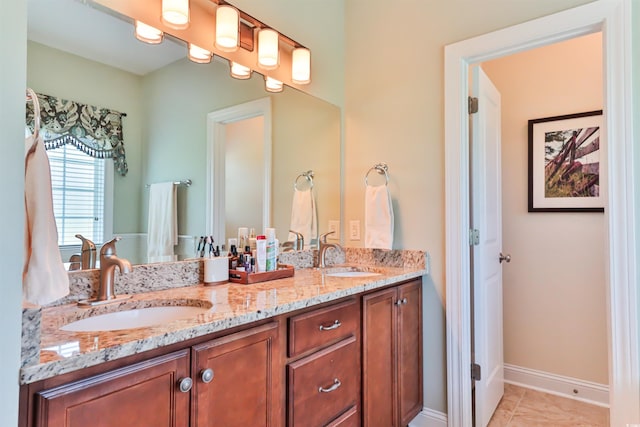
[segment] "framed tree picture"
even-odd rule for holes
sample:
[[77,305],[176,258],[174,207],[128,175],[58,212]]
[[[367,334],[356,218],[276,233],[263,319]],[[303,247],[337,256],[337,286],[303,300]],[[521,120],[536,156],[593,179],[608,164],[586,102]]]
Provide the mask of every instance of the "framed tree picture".
[[574,114],[528,120],[528,212],[603,212],[605,204],[606,180],[606,143],[603,128],[602,110]]

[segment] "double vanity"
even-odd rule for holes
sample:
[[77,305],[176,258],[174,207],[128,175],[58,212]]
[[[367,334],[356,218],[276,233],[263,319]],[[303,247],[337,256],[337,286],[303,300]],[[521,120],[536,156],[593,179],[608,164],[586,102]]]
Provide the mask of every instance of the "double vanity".
[[[121,275],[116,282],[117,294],[123,296],[114,303],[82,309],[72,302],[30,311],[24,333],[37,338],[23,344],[26,357],[21,372],[21,427],[68,426],[179,426],[405,426],[422,410],[422,276],[426,274],[426,253],[409,251],[376,251],[348,248],[342,264],[322,269],[297,268],[293,277],[248,285],[228,283],[203,287],[199,261],[134,267],[131,279]],[[78,276],[71,289],[81,299],[92,277]]]

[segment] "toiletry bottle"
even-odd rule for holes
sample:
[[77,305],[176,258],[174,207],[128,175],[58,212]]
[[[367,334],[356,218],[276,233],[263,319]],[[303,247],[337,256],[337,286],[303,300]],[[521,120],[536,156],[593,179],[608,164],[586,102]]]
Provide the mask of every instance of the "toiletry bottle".
[[256,268],[257,268],[256,272],[266,272],[266,236],[262,235],[256,236],[256,257],[257,261]]
[[238,256],[235,245],[231,245],[230,251],[229,254],[229,269],[235,270],[238,266]]
[[272,271],[276,270],[276,236],[276,232],[275,228],[265,228],[265,234],[267,243],[266,244],[266,271]]
[[237,247],[241,249],[245,247],[248,243],[249,229],[246,227],[239,227],[238,230],[238,242],[237,240],[238,245]]
[[250,271],[251,259],[252,257],[250,247],[247,245],[243,254],[242,255],[242,262],[246,272],[252,272]]

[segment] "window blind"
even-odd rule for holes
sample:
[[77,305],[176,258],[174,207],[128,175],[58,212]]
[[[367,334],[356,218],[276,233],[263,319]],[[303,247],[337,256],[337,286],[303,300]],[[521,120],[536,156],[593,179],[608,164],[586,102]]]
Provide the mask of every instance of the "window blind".
[[58,148],[47,150],[50,164],[54,213],[58,232],[58,246],[64,246],[81,244],[75,235],[80,234],[98,244],[103,243],[104,217],[105,160],[91,157],[69,144],[65,144]]

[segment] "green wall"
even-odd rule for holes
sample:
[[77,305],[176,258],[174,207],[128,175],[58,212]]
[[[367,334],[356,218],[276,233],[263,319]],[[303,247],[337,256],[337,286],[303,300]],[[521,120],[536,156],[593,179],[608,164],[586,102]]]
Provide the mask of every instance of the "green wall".
[[131,233],[140,231],[140,193],[142,174],[143,100],[142,95],[142,77],[137,75],[36,43],[29,41],[27,45],[27,85],[37,92],[92,105],[110,108],[128,114],[123,120],[123,131],[126,155],[129,171],[124,178],[116,173],[114,185],[114,233]]

